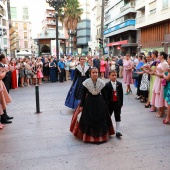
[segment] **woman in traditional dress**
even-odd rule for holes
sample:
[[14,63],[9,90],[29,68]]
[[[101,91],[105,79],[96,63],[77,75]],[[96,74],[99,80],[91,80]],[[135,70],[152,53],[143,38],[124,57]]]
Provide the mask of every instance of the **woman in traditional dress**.
[[107,101],[105,91],[104,92],[105,83],[104,81],[98,78],[98,69],[94,67],[90,69],[90,77],[92,77],[88,79],[83,82],[83,92],[81,100],[80,107],[77,108],[73,116],[70,128],[70,130],[73,134],[75,136],[85,142],[98,143],[107,141],[110,135],[112,135],[115,133],[114,130],[111,119],[107,107]]
[[4,125],[1,124],[1,115],[5,114],[4,113],[3,110],[6,110],[6,105],[12,101],[11,97],[9,95],[3,82],[2,79],[5,77],[6,73],[8,70],[4,69],[5,68],[0,68],[0,129],[3,129]]
[[151,100],[152,105],[153,105],[158,108],[159,108],[158,113],[157,111],[156,117],[158,117],[158,118],[163,116],[164,112],[164,107],[165,103],[164,96],[164,89],[162,85],[162,82],[163,78],[162,73],[164,73],[168,68],[169,67],[167,61],[166,62],[167,58],[167,54],[164,52],[160,52],[159,55],[159,59],[160,63],[159,63],[155,72],[154,73],[154,74],[156,77],[155,81],[153,85],[152,96],[152,102]]
[[88,77],[89,79],[89,66],[85,66],[85,58],[86,57],[82,56],[80,58],[80,64],[77,66],[76,66],[74,78],[73,83],[68,93],[65,103],[66,106],[73,109],[76,109],[78,105],[80,102],[81,96],[82,98],[82,94],[83,84],[82,86],[83,81],[85,81]]
[[132,75],[133,63],[130,59],[130,55],[128,54],[126,54],[126,60],[124,60],[123,67],[123,78],[124,82],[127,86],[125,95],[129,95],[127,94],[132,93],[132,91],[130,87],[130,84],[134,84],[133,83]]

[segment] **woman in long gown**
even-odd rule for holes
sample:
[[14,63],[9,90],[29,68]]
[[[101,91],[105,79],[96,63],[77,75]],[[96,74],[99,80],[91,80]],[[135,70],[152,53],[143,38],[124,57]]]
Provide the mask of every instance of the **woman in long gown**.
[[1,124],[1,115],[5,114],[4,113],[3,110],[6,110],[6,105],[12,101],[12,100],[8,93],[4,84],[2,80],[5,76],[7,71],[5,70],[7,69],[1,68],[0,69],[0,129],[3,129],[4,125]]
[[104,142],[108,140],[109,136],[115,134],[110,115],[109,114],[107,107],[107,101],[105,91],[104,92],[105,83],[104,81],[98,78],[98,69],[96,68],[91,68],[90,71],[90,77],[92,77],[88,79],[83,82],[83,92],[81,100],[80,107],[77,108],[73,116],[70,128],[70,130],[73,134],[75,136],[85,142],[89,142],[94,143]]
[[56,65],[54,61],[50,59],[49,65],[50,77],[50,81],[52,82],[56,82],[57,80],[56,69]]
[[11,79],[11,88],[14,89],[18,87],[17,84],[17,76],[16,63],[15,59],[12,59],[11,63],[10,61],[10,66],[12,70]]
[[159,110],[155,116],[159,118],[163,116],[164,112],[164,107],[165,103],[164,96],[164,87],[162,85],[163,76],[162,73],[164,73],[168,68],[169,67],[167,61],[166,62],[167,58],[168,55],[164,52],[160,52],[159,57],[160,62],[157,67],[156,72],[155,70],[154,75],[156,75],[156,78],[153,85],[152,94],[152,99],[151,104],[158,108],[159,108]]
[[89,78],[89,66],[87,66],[85,65],[85,61],[86,61],[84,56],[81,56],[80,59],[80,63],[77,67],[76,65],[75,73],[72,86],[71,87],[66,98],[65,105],[66,106],[73,109],[76,109],[78,105],[80,102],[82,95],[82,91],[83,87],[82,83],[88,78]]

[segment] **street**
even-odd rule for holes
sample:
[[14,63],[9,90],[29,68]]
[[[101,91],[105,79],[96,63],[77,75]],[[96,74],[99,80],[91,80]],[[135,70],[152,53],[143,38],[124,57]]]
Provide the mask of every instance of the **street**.
[[[124,105],[122,111],[122,116],[121,131],[123,135],[122,139],[119,139],[113,136],[105,143],[100,145],[85,143],[76,139],[69,130],[73,110],[69,109],[64,106],[64,102],[71,83],[70,81],[62,83],[45,83],[40,86],[40,109],[42,113],[38,114],[35,114],[36,109],[35,104],[35,88],[34,86],[12,90],[10,92],[13,102],[7,107],[7,111],[10,116],[14,116],[13,123],[5,126],[3,130],[0,131],[0,170],[84,170],[136,170],[140,169],[145,170],[170,170],[170,126],[162,123],[162,118],[156,118],[154,113],[149,112],[149,109],[145,109],[143,104],[142,104],[137,100],[135,98],[136,89],[132,88],[134,94],[130,94],[124,97]],[[114,118],[112,116],[113,123],[115,126]]]

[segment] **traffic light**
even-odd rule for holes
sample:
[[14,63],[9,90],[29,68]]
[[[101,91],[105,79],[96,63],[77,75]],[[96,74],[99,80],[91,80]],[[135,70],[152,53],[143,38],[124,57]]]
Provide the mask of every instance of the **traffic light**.
[[99,38],[99,47],[102,48],[103,48],[103,39],[101,38]]

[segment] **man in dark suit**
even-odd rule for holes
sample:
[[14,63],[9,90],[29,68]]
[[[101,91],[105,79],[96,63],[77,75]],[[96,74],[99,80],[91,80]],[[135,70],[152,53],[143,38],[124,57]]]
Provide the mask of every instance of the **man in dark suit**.
[[95,56],[95,59],[93,59],[93,66],[97,68],[100,73],[100,61],[98,56]]
[[121,109],[123,105],[123,92],[122,83],[117,81],[117,72],[115,70],[110,70],[109,73],[110,82],[109,80],[108,84],[107,82],[105,88],[107,96],[108,103],[108,107],[109,113],[111,116],[114,111],[114,113],[116,124],[116,135],[117,137],[121,137],[122,135],[119,129],[120,129],[121,115]]
[[56,71],[57,83],[58,81],[58,76],[59,72],[58,67],[58,60],[56,56],[54,56],[54,62],[57,67],[56,66]]
[[[11,71],[10,71],[8,66],[6,65],[7,61],[6,56],[5,58],[4,54],[0,54],[0,67],[2,67],[6,69],[8,69],[8,72],[7,70],[5,77],[1,80],[3,81],[8,92],[8,94],[10,89],[11,83]],[[6,110],[3,110],[4,113],[1,117],[1,122],[5,124],[12,123],[12,121],[9,121],[9,119],[13,119],[13,117],[8,116]]]

